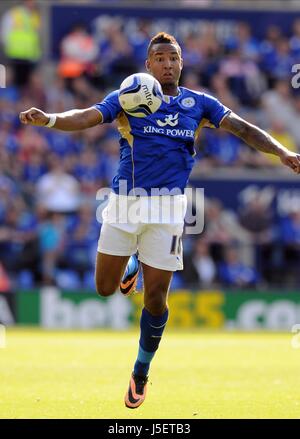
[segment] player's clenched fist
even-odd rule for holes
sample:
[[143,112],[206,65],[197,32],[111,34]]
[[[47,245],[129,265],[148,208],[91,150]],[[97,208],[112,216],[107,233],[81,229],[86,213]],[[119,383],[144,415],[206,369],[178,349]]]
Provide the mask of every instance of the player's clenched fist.
[[49,116],[41,110],[38,109],[33,107],[28,110],[21,112],[19,116],[21,123],[26,124],[28,124],[36,126],[45,126],[49,121]]

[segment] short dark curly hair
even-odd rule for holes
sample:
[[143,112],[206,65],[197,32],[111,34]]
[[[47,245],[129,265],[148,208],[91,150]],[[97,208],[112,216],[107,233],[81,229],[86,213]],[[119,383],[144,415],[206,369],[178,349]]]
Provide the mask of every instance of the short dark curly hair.
[[176,45],[179,49],[180,56],[181,54],[181,48],[175,37],[165,32],[159,32],[151,39],[149,44],[148,46],[147,55],[149,56],[152,46],[156,44],[172,44]]

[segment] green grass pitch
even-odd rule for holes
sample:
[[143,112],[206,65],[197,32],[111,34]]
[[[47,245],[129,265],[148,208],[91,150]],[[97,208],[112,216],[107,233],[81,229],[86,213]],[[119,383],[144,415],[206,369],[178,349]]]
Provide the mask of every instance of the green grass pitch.
[[217,418],[300,418],[300,349],[293,349],[291,345],[292,334],[264,333],[222,333],[198,331],[166,331],[159,350],[152,364],[147,398],[143,405],[135,411],[125,408],[123,401],[133,363],[137,354],[138,331],[122,332],[97,330],[93,331],[48,331],[37,329],[12,328],[7,330],[6,348],[0,349],[0,418],[108,418],[112,419],[129,418],[133,419],[158,418],[186,419]]

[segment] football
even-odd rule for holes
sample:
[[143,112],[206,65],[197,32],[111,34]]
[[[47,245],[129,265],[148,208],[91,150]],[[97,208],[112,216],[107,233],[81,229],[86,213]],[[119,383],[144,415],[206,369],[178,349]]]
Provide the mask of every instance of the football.
[[163,92],[160,84],[152,75],[145,73],[137,73],[127,77],[122,83],[119,90],[119,101],[122,108],[125,112],[133,116],[143,118],[141,117],[146,117],[156,112],[161,105],[163,98]]

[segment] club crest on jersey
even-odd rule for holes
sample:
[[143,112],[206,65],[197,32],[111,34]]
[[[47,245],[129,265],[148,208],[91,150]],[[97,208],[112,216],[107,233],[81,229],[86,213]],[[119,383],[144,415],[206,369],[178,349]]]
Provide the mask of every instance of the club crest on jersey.
[[192,97],[187,97],[183,99],[182,98],[181,104],[183,107],[188,108],[192,108],[196,103],[194,98]]
[[179,113],[177,113],[174,115],[170,114],[165,117],[164,121],[158,120],[156,120],[157,124],[161,127],[168,125],[172,127],[176,126],[178,123],[178,119]]

